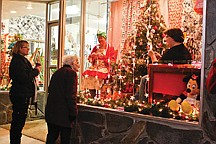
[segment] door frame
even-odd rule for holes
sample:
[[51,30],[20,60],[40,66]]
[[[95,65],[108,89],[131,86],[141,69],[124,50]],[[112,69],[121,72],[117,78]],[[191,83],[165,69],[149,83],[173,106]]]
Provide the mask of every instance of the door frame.
[[[64,32],[65,26],[65,22],[66,4],[66,0],[54,0],[54,1],[47,3],[46,16],[46,43],[45,50],[46,48],[45,61],[46,59],[45,66],[45,74],[44,89],[47,94],[48,92],[48,87],[50,79],[50,69],[53,68],[60,68],[62,63],[62,57],[64,54],[65,36],[65,30]],[[50,61],[51,37],[50,38],[51,30],[50,32],[52,26],[58,26],[58,49],[57,62],[57,66],[54,66],[50,65]],[[50,6],[55,3],[59,3],[59,19],[50,21],[50,14],[51,10]]]

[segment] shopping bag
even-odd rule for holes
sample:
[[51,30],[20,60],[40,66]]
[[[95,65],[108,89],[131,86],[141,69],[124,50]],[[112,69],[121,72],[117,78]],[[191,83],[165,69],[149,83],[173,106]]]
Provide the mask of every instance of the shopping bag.
[[216,94],[216,57],[211,64],[209,73],[208,74],[206,80],[206,88],[209,94]]

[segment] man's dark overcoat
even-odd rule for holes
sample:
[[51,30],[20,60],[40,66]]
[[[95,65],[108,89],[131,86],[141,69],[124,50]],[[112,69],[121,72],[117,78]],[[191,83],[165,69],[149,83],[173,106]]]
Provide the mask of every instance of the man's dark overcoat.
[[54,124],[59,126],[66,127],[72,127],[74,121],[77,115],[77,106],[76,102],[77,90],[77,73],[68,65],[64,65],[64,66],[55,72],[52,76],[48,90],[48,94],[47,103],[45,110],[45,116],[46,122]]

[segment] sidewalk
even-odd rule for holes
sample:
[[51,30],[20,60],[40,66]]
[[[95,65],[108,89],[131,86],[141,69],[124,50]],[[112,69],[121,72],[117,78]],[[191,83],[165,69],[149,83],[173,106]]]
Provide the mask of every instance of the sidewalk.
[[[25,125],[22,132],[22,144],[45,144],[46,137],[47,131],[46,123],[44,119],[40,119],[40,120],[27,121],[25,124]],[[6,124],[4,125],[0,125],[0,144],[9,144],[9,134],[10,124]]]
[[[0,143],[3,144],[9,144],[10,143],[9,140],[9,131],[3,128],[0,128]],[[46,143],[41,141],[25,136],[24,134],[22,137],[22,144],[44,144]]]

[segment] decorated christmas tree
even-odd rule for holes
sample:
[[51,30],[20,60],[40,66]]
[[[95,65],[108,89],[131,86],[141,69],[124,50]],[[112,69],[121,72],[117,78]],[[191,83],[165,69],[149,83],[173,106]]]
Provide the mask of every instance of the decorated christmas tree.
[[140,14],[138,18],[137,25],[136,23],[137,28],[136,41],[136,48],[135,53],[136,51],[136,57],[139,58],[146,54],[148,50],[152,49],[152,50],[161,54],[165,49],[165,45],[163,42],[163,37],[164,37],[163,33],[166,28],[164,20],[162,15],[160,14],[159,5],[157,1],[158,0],[147,0],[147,2],[145,6],[141,8]]
[[125,41],[124,48],[122,52],[122,57],[118,65],[118,70],[121,71],[117,74],[120,75],[120,76],[118,84],[118,88],[120,88],[121,92],[129,93],[133,93],[134,94],[136,92],[140,82],[140,80],[142,76],[147,74],[147,67],[151,60],[148,56],[148,50],[152,49],[154,51],[160,53],[158,54],[162,54],[166,48],[164,43],[163,42],[163,36],[164,38],[163,32],[164,32],[166,28],[165,23],[163,17],[160,13],[159,5],[157,0],[147,0],[145,5],[144,6],[140,8],[140,12],[136,23],[136,34],[131,34],[131,36]]

